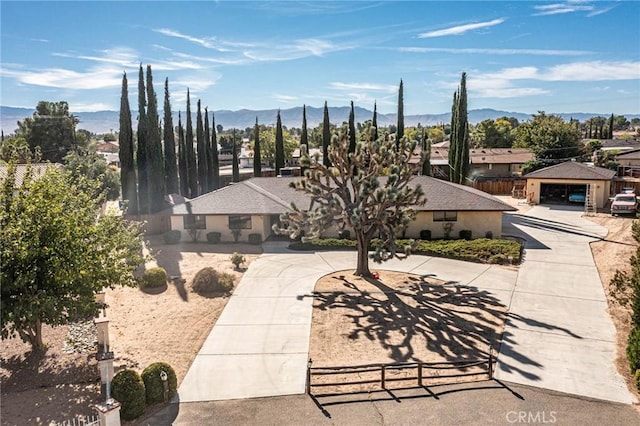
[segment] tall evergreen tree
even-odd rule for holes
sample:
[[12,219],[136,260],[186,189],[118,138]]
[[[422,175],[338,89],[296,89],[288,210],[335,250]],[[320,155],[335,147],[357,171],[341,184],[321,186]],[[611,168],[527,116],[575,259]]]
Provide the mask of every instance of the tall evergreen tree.
[[614,118],[614,114],[612,113],[610,117],[608,125],[609,125],[608,132],[608,139],[613,139]]
[[236,143],[236,130],[234,127],[232,130],[232,176],[233,182],[239,182],[240,180],[239,172],[238,155],[238,151]]
[[198,195],[205,193],[208,187],[207,178],[208,173],[207,168],[208,168],[206,156],[206,151],[204,135],[203,121],[201,109],[201,102],[199,98],[197,102],[196,133],[196,138],[198,178]]
[[207,168],[206,185],[203,189],[203,192],[211,192],[212,178],[212,165],[213,155],[211,151],[210,134],[209,118],[208,111],[208,107],[204,107],[204,134],[205,156]]
[[302,126],[301,132],[300,145],[307,145],[308,147],[308,133],[307,126],[306,109],[306,105],[303,105],[303,109]]
[[148,196],[149,192],[148,181],[148,154],[146,104],[146,92],[144,82],[144,73],[142,65],[140,63],[139,71],[138,94],[138,129],[137,131],[138,141],[136,157],[138,185],[138,213],[144,215],[149,213],[149,200]]
[[351,100],[351,106],[348,121],[348,132],[349,142],[348,153],[355,153],[356,147],[356,134],[355,121],[354,104]]
[[372,122],[372,126],[374,127],[374,131],[373,140],[378,140],[379,136],[378,130],[377,115],[377,104],[378,103],[374,102],[374,108]]
[[260,130],[257,115],[256,120],[254,127],[254,156],[253,161],[254,173],[254,177],[262,177],[261,170],[261,161],[260,138]]
[[216,132],[217,128],[215,122],[215,116],[216,115],[212,114],[211,139],[212,166],[211,173],[210,190],[217,190],[220,186],[219,159],[219,155],[217,139],[217,134]]
[[165,176],[165,188],[167,194],[179,193],[178,180],[178,171],[176,157],[175,135],[172,116],[168,83],[168,78],[165,78],[165,85],[164,110],[164,130],[163,134],[164,144]]
[[423,158],[422,169],[421,174],[425,176],[431,176],[431,165],[430,161],[431,155],[431,142],[428,138],[427,131],[426,133],[426,128],[422,128],[422,142]]
[[329,147],[331,143],[331,137],[329,117],[329,112],[327,102],[326,100],[324,106],[323,123],[322,136],[323,158],[323,165],[326,167],[330,167],[331,163],[329,156]]
[[279,175],[281,168],[283,168],[285,163],[284,152],[284,144],[282,124],[281,119],[280,110],[278,110],[277,115],[276,131],[275,144],[275,167],[276,175]]
[[469,171],[469,136],[467,106],[466,81],[466,73],[463,72],[458,90],[454,95],[454,100],[452,108],[452,119],[451,128],[449,161],[451,169],[451,175],[450,180],[455,183],[464,184],[467,175]]
[[123,200],[127,200],[128,204],[127,212],[131,214],[136,214],[138,209],[136,176],[134,156],[134,146],[132,124],[131,113],[128,96],[128,80],[124,72],[122,82],[121,101],[119,125],[119,156],[121,167],[121,174],[122,196]]
[[165,180],[164,159],[160,131],[159,117],[157,103],[157,97],[154,88],[151,66],[147,65],[147,98],[148,106],[147,110],[148,130],[148,149],[147,153],[149,162],[148,173],[149,207],[150,213],[156,213],[164,208]]
[[190,93],[188,88],[187,95],[186,127],[185,134],[185,142],[187,165],[189,188],[189,198],[194,198],[198,196],[198,176],[197,171],[196,156],[194,148],[193,128],[192,123],[190,101]]
[[186,143],[185,138],[185,134],[181,119],[181,114],[179,111],[178,133],[179,137],[178,148],[178,166],[179,172],[180,194],[184,197],[189,197],[190,191],[187,161]]
[[403,82],[401,78],[399,89],[397,113],[397,119],[396,142],[396,147],[399,147],[400,138],[404,137],[404,113],[403,90]]

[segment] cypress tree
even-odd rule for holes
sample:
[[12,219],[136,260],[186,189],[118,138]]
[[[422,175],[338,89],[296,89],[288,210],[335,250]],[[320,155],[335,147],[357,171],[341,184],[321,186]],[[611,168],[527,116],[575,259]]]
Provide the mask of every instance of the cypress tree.
[[458,147],[456,143],[457,137],[455,136],[457,132],[457,120],[456,116],[457,112],[457,92],[454,92],[451,113],[451,124],[448,159],[449,171],[449,179],[451,182],[455,182],[456,171],[457,151]]
[[431,149],[431,143],[428,139],[427,135],[426,128],[422,128],[422,136],[423,158],[422,169],[421,174],[425,176],[431,176],[431,165],[430,161]]
[[173,125],[168,84],[168,78],[166,78],[165,83],[164,114],[164,133],[163,131],[164,147],[165,175],[165,188],[167,194],[179,193],[178,182],[178,173],[176,157],[176,152],[174,126]]
[[131,114],[128,96],[128,80],[124,72],[122,81],[121,102],[119,124],[119,156],[121,167],[121,175],[122,199],[128,201],[127,213],[133,214],[137,214],[137,188],[134,157],[134,147]]
[[232,150],[233,148],[232,155],[232,176],[233,182],[239,182],[240,180],[239,172],[238,155],[238,151],[236,143],[236,130],[234,127],[232,130]]
[[146,93],[144,83],[144,73],[142,65],[140,63],[139,71],[138,94],[138,113],[139,113],[137,134],[138,138],[138,143],[136,157],[138,185],[138,213],[144,215],[149,213],[148,165],[147,128],[146,105]]
[[331,138],[329,116],[329,112],[326,100],[324,105],[323,126],[322,134],[323,150],[323,164],[326,168],[331,166],[331,161],[329,157],[329,147],[331,142]]
[[398,100],[397,120],[396,143],[396,147],[398,148],[400,143],[400,139],[404,136],[404,114],[403,109],[404,111],[403,100],[403,82],[401,78],[399,89]]
[[207,178],[208,173],[207,168],[206,149],[205,144],[202,113],[201,110],[201,103],[200,99],[197,101],[196,134],[197,162],[198,178],[198,195],[205,193],[208,187]]
[[464,184],[467,175],[469,171],[469,136],[467,106],[466,81],[466,74],[463,71],[460,85],[458,90],[454,95],[454,99],[452,109],[452,119],[450,141],[449,161],[452,173],[450,180],[455,183]]
[[187,155],[186,150],[185,135],[184,130],[181,119],[181,112],[179,112],[178,132],[179,136],[178,149],[178,164],[179,172],[180,194],[184,197],[189,197],[189,182],[187,162]]
[[147,153],[149,162],[148,173],[149,207],[150,213],[156,213],[164,208],[165,182],[165,178],[164,161],[157,104],[157,97],[154,88],[151,66],[147,65],[147,95],[148,107],[147,111],[148,129],[148,149]]
[[198,196],[198,180],[196,158],[194,147],[193,131],[191,115],[190,98],[190,93],[188,88],[187,95],[187,101],[185,141],[189,190],[189,198],[194,198]]
[[349,142],[348,153],[355,153],[356,145],[356,137],[355,120],[354,105],[352,100],[351,102],[351,106],[348,120]]
[[303,110],[302,127],[301,132],[300,145],[307,145],[308,147],[308,133],[307,126],[306,109],[306,105],[303,105]]
[[219,161],[219,154],[218,149],[216,127],[215,120],[215,116],[212,112],[211,140],[212,166],[211,170],[210,189],[212,191],[218,189],[220,186]]
[[210,132],[208,111],[208,107],[204,107],[204,135],[205,157],[207,169],[206,181],[207,185],[203,187],[203,192],[211,192],[212,178],[212,156],[210,138]]
[[608,137],[609,139],[613,139],[613,135],[614,119],[614,114],[612,113],[609,120],[609,130]]
[[275,163],[276,175],[280,175],[280,169],[284,167],[285,162],[284,155],[284,149],[283,132],[280,113],[280,110],[278,110],[277,115],[276,131],[275,144]]
[[260,129],[258,123],[258,119],[256,115],[256,120],[254,128],[254,154],[253,163],[254,173],[254,177],[262,177],[261,170],[261,162],[260,139],[259,135]]
[[374,131],[373,140],[377,141],[379,137],[377,119],[377,104],[378,103],[374,102],[374,108],[372,122],[372,126],[374,127]]

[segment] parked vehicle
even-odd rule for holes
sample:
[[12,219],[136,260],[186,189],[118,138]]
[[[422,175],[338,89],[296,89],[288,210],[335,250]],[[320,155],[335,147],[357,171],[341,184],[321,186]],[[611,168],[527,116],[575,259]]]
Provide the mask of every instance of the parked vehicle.
[[569,202],[576,203],[580,203],[584,204],[586,199],[586,194],[583,192],[576,192],[569,194],[568,199]]
[[611,215],[630,214],[635,215],[638,211],[639,207],[638,200],[634,192],[624,192],[616,195],[613,199],[611,203]]

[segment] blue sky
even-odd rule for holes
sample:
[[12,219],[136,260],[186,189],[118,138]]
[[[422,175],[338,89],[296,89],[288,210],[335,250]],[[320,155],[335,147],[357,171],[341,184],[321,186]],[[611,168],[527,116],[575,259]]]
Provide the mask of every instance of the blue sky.
[[357,106],[372,109],[375,100],[381,113],[395,112],[399,80],[404,80],[405,115],[448,112],[463,70],[468,76],[469,109],[490,108],[519,112],[584,112],[640,114],[640,1],[493,2],[479,1],[382,1],[378,2],[262,1],[173,2],[165,1],[120,2],[81,1],[63,2],[1,1],[1,105],[33,108],[41,100],[67,100],[73,112],[119,109],[122,72],[128,72],[131,109],[137,109],[137,71],[139,64],[151,65],[161,106],[164,80],[168,76],[173,110],[184,110],[187,86],[194,100],[199,99],[212,110],[265,109],[310,105],[346,106],[352,99]]

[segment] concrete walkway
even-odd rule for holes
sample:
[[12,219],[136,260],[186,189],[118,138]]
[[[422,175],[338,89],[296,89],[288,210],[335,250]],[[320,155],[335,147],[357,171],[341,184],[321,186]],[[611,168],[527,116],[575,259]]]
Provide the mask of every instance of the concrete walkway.
[[563,206],[536,206],[524,215],[505,215],[504,233],[519,235],[527,239],[525,261],[521,266],[511,301],[496,373],[497,379],[594,398],[625,403],[636,402],[615,367],[616,350],[615,335],[616,331],[607,311],[607,300],[588,244],[607,235],[606,229],[582,217],[582,211]]
[[[356,258],[355,252],[327,252],[317,253],[291,252],[276,245],[266,246],[268,252],[252,262],[183,380],[178,392],[180,403],[297,394],[304,393],[312,314],[312,292],[319,277],[338,270],[353,269]],[[418,274],[433,274],[438,278],[488,290],[506,306],[510,300],[517,272],[500,267],[421,256],[412,256],[402,261],[394,260],[384,263],[384,269],[402,271]],[[378,266],[371,264],[373,270]]]

